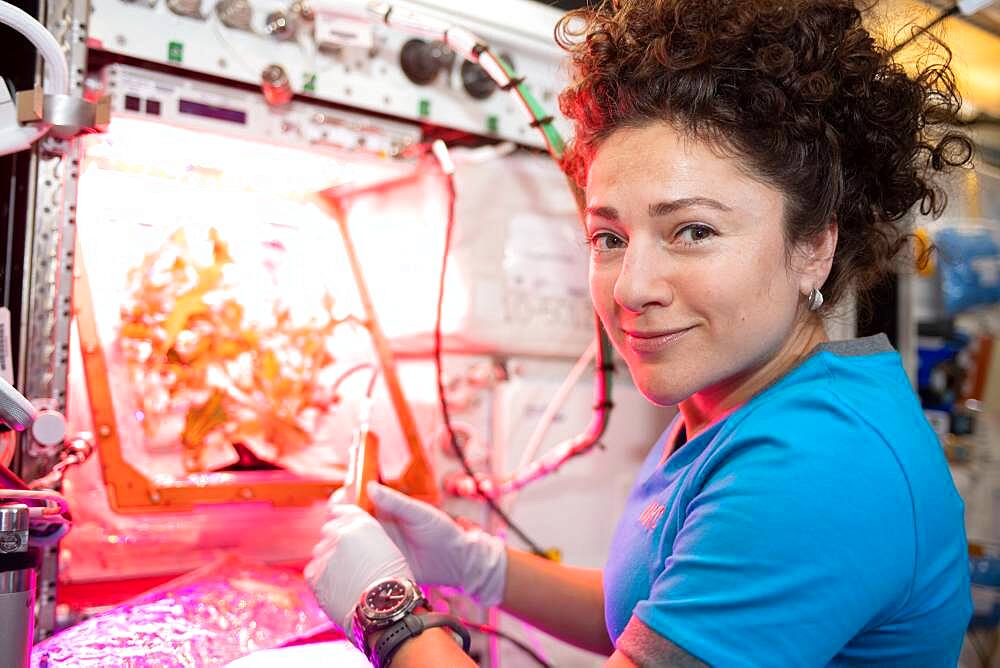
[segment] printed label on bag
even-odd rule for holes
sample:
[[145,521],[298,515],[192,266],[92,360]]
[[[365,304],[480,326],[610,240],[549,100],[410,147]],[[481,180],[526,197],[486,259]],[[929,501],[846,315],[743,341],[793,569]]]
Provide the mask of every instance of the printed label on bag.
[[13,384],[13,366],[10,330],[11,324],[10,310],[5,307],[0,307],[0,378],[3,378],[7,383]]

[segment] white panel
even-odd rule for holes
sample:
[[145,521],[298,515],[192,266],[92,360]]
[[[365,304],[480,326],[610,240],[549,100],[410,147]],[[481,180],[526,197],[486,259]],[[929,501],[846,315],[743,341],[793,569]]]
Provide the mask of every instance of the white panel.
[[109,95],[115,116],[140,118],[248,139],[322,150],[345,151],[359,156],[395,156],[420,140],[420,130],[412,124],[373,117],[369,114],[333,109],[328,106],[296,101],[279,108],[269,106],[261,95],[230,86],[210,83],[189,78],[121,64],[114,64],[104,70],[101,85],[104,93]]
[[[386,26],[369,23],[361,2],[334,0],[314,5],[317,13],[331,14],[352,26],[332,29],[343,34],[345,45],[325,49],[316,43],[312,22],[299,21],[296,35],[284,41],[265,32],[266,17],[273,12],[289,10],[289,6],[273,0],[250,0],[251,30],[226,27],[216,12],[219,2],[93,0],[89,43],[90,47],[259,86],[263,69],[276,63],[284,68],[294,92],[327,101],[542,147],[538,133],[528,125],[526,114],[507,93],[497,90],[484,100],[473,99],[463,87],[460,56],[428,85],[417,86],[409,80],[400,67],[401,48],[412,37]],[[469,28],[501,54],[508,56],[535,96],[550,113],[557,114],[555,97],[565,81],[560,69],[562,55],[551,35],[560,11],[523,0],[477,6],[473,17],[467,2],[437,0],[429,7],[419,2],[410,6]],[[200,17],[181,16],[167,6],[196,7]],[[329,21],[321,17],[319,31],[329,33]]]
[[557,166],[548,157],[523,153],[476,163],[469,153],[456,151],[456,216],[449,270],[459,272],[469,291],[465,308],[454,308],[465,316],[455,329],[453,345],[463,350],[564,357],[579,357],[594,337],[594,317],[587,285],[588,253],[573,199]]

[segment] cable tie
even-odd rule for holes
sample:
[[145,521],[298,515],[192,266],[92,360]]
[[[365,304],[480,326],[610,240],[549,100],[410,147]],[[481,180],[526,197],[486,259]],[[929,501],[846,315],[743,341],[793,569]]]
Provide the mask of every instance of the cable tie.
[[519,85],[525,81],[525,76],[510,78],[507,83],[499,87],[501,90],[507,92],[513,88]]
[[611,410],[614,406],[614,402],[610,400],[606,400],[601,402],[594,404],[593,409],[595,410],[606,409]]
[[554,119],[554,117],[550,115],[544,117],[540,119],[535,119],[530,122],[530,126],[536,129],[542,125],[546,125],[551,123]]

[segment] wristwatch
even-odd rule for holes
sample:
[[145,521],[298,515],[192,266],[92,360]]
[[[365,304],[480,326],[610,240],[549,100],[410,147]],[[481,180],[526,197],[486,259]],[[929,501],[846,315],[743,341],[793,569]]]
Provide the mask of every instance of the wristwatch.
[[[468,654],[471,644],[469,633],[458,619],[444,614],[430,612],[422,613],[413,612],[419,607],[429,607],[418,586],[410,579],[391,577],[378,580],[370,585],[362,595],[356,608],[353,623],[355,645],[361,649],[376,668],[386,668],[402,644],[407,640],[421,634],[426,628],[449,627],[461,640],[463,649]],[[377,631],[385,631],[374,646],[369,648],[369,638]]]
[[356,608],[353,622],[355,639],[355,643],[371,660],[372,658],[368,640],[374,632],[382,630],[394,625],[419,606],[427,606],[427,602],[418,586],[412,580],[396,577],[390,577],[375,581],[363,592]]

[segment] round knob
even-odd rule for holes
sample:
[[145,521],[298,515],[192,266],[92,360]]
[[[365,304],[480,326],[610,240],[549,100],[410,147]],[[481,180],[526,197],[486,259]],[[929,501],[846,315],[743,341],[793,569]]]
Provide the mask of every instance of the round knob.
[[196,18],[203,18],[201,7],[201,0],[167,0],[167,7],[176,14]]
[[473,98],[482,100],[490,97],[497,88],[496,84],[482,67],[469,61],[464,61],[461,67],[461,74],[462,84],[468,94]]
[[432,82],[438,75],[440,71],[449,69],[454,62],[455,54],[444,44],[438,41],[429,42],[419,39],[411,39],[404,44],[400,53],[400,64],[404,73],[410,81],[418,85],[426,85]]
[[221,22],[229,28],[245,30],[250,32],[253,15],[253,10],[248,0],[222,0],[215,7],[216,12]]
[[36,417],[31,427],[32,438],[40,445],[48,447],[61,446],[66,434],[66,424],[64,416],[55,410],[41,409]]

